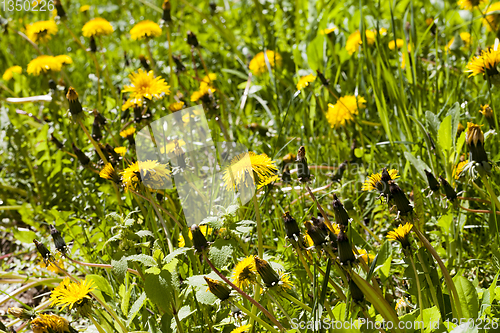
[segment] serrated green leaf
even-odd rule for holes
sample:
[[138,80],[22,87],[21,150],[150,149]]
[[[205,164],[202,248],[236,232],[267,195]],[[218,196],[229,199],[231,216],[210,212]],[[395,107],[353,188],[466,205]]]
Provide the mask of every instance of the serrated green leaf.
[[134,255],[126,257],[127,260],[130,261],[140,262],[142,264],[146,266],[157,266],[157,263],[153,257],[143,254],[137,254],[139,255]]
[[112,260],[111,262],[112,268],[112,272],[116,274],[120,282],[124,280],[126,272],[127,272],[128,265],[126,257],[121,257],[119,261]]
[[149,236],[150,237],[154,237],[153,233],[151,231],[145,230],[141,230],[135,233],[135,234],[140,237],[145,237]]
[[167,264],[173,259],[180,255],[182,255],[189,251],[194,250],[191,248],[187,248],[183,247],[185,248],[178,248],[176,249],[165,257],[163,261],[163,264]]
[[221,239],[217,239],[210,247],[209,253],[209,257],[216,267],[224,267],[228,264],[232,257],[234,249],[232,244],[229,241]]
[[169,312],[171,311],[171,303],[173,296],[173,289],[171,283],[171,276],[169,272],[163,271],[159,275],[149,274],[145,274],[145,291],[148,298],[156,305],[164,311]]

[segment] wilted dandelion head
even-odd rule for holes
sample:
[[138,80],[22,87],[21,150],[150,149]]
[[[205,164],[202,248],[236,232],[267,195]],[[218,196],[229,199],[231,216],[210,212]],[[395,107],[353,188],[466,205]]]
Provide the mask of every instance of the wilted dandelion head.
[[345,96],[339,98],[336,104],[328,104],[328,109],[326,117],[332,128],[337,128],[341,126],[344,126],[354,120],[354,116],[358,114],[359,109],[365,108],[366,101],[363,97],[349,96]]
[[139,103],[143,101],[143,99],[151,100],[154,98],[159,99],[163,97],[163,94],[168,95],[170,94],[170,87],[166,83],[164,79],[159,76],[155,77],[152,70],[148,72],[144,71],[143,69],[139,69],[138,72],[130,74],[129,77],[132,84],[124,86],[123,92],[130,92],[130,96],[129,100],[135,103]]
[[142,40],[144,39],[157,37],[161,35],[162,31],[162,30],[158,24],[152,21],[148,20],[145,20],[138,23],[130,30],[131,38],[134,40]]
[[316,78],[317,77],[312,74],[310,74],[300,78],[298,83],[297,84],[297,90],[302,90],[306,87],[309,86],[309,83],[314,82]]
[[233,282],[236,286],[240,288],[247,287],[252,284],[256,283],[256,276],[257,272],[254,259],[254,256],[248,256],[239,262],[234,268],[232,278],[233,278]]
[[400,242],[403,248],[410,248],[409,235],[413,226],[411,223],[407,223],[403,225],[399,225],[399,227],[394,230],[389,232],[387,236],[387,239],[398,241]]
[[228,190],[240,186],[251,186],[253,181],[257,189],[258,189],[275,181],[280,177],[277,175],[278,169],[273,161],[265,154],[258,155],[253,152],[240,154],[232,159],[230,164],[224,171],[223,180]]
[[277,66],[281,66],[282,58],[280,54],[271,50],[267,50],[264,55],[264,52],[260,52],[254,56],[254,58],[250,61],[249,68],[254,75],[260,75],[268,71],[268,70],[265,58],[267,55],[267,58],[271,67]]
[[469,146],[473,144],[475,146],[479,145],[477,144],[479,143],[484,144],[484,136],[483,132],[480,127],[483,125],[478,125],[471,122],[467,122],[466,142]]
[[83,36],[88,37],[103,36],[112,34],[114,30],[110,23],[107,20],[103,18],[96,18],[89,21],[83,26],[82,31]]
[[26,36],[35,43],[39,43],[40,42],[44,43],[51,39],[53,34],[54,35],[57,33],[58,29],[55,21],[52,20],[42,21],[35,22],[31,24],[26,27]]
[[50,314],[40,314],[39,316],[31,321],[31,327],[34,333],[49,333],[47,332],[62,333],[69,332],[69,322],[64,318],[56,315]]

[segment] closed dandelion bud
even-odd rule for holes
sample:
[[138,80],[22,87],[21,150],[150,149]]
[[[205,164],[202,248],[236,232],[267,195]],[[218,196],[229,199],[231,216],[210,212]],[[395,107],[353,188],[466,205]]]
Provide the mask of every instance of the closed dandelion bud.
[[280,278],[279,274],[275,271],[267,261],[259,258],[260,257],[255,256],[254,259],[256,268],[264,283],[268,288],[272,287],[276,285],[280,282]]
[[36,246],[37,250],[40,254],[44,260],[48,260],[51,255],[50,251],[40,242],[35,239],[33,241]]
[[394,182],[390,180],[389,184],[389,188],[391,196],[395,203],[397,208],[401,215],[406,215],[411,212],[412,212],[413,208],[410,204],[410,203],[402,189]]
[[97,51],[97,47],[95,39],[93,35],[92,35],[89,40],[89,48],[92,53],[96,53]]
[[92,127],[92,138],[96,141],[100,141],[102,138],[102,134],[99,121],[95,117]]
[[300,230],[296,221],[290,214],[289,212],[286,212],[283,216],[284,225],[287,237],[290,239],[297,241],[299,238],[300,234]]
[[324,73],[322,73],[318,70],[316,70],[318,78],[319,78],[323,86],[328,87],[329,85],[329,80],[327,80],[323,74]]
[[426,174],[428,182],[430,189],[434,192],[438,192],[439,190],[439,183],[432,173],[430,171],[426,170],[424,170]]
[[73,142],[72,144],[72,148],[75,154],[76,154],[79,161],[83,166],[87,166],[90,162],[90,160],[83,152],[83,151],[78,148]]
[[304,224],[306,228],[307,234],[309,235],[313,242],[315,246],[319,246],[327,242],[327,238],[328,234],[327,230],[324,230],[317,225],[313,223],[310,221],[306,221]]
[[172,21],[171,14],[171,5],[169,0],[165,0],[163,3],[162,7],[163,11],[162,20],[168,23]]
[[335,181],[339,182],[342,179],[343,175],[343,174],[346,170],[348,165],[347,161],[344,161],[344,162],[340,164],[336,172],[332,177],[332,180]]
[[150,66],[145,56],[141,54],[138,58],[139,58],[141,64],[144,68],[145,70],[149,72],[150,70]]
[[55,227],[54,225],[49,225],[50,233],[53,239],[55,246],[56,249],[62,253],[65,253],[67,249],[67,246],[63,238],[60,233]]
[[106,118],[99,112],[98,113],[97,109],[94,109],[93,111],[93,115],[100,125],[105,125],[107,122]]
[[187,36],[187,43],[193,47],[198,47],[199,45],[199,43],[196,36],[192,31],[188,31]]
[[291,181],[291,175],[290,170],[288,164],[284,166],[281,180],[282,180],[283,183],[290,183]]
[[349,216],[347,212],[341,202],[337,197],[335,193],[333,195],[333,199],[332,207],[335,217],[336,223],[342,226],[348,226],[349,222]]
[[69,109],[72,115],[75,116],[79,115],[82,111],[82,107],[78,98],[78,94],[74,88],[70,87],[67,94],[66,93],[66,97],[69,103]]
[[205,281],[207,282],[208,288],[209,291],[222,301],[224,301],[228,299],[230,295],[230,290],[226,285],[219,281],[204,276]]
[[63,143],[61,143],[52,133],[51,136],[51,141],[55,144],[58,149],[63,149],[64,147]]
[[466,135],[466,143],[470,151],[472,160],[478,163],[488,162],[488,158],[484,148],[484,134],[479,125],[472,123],[468,122],[467,130]]
[[173,59],[176,65],[176,71],[177,73],[182,72],[186,70],[186,68],[183,64],[180,56],[173,56]]
[[15,317],[24,321],[26,321],[30,320],[35,317],[33,313],[25,309],[16,307],[10,307],[12,308],[8,308],[8,313]]
[[445,193],[446,196],[448,200],[453,201],[457,198],[457,194],[455,190],[453,188],[447,181],[444,177],[440,176],[439,178],[441,183],[443,186]]
[[301,146],[298,151],[297,155],[297,159],[298,175],[298,180],[302,182],[308,182],[311,178],[311,176],[309,168],[307,162],[305,146]]
[[361,303],[364,299],[364,295],[363,293],[353,280],[349,278],[349,288],[352,299],[357,303]]
[[205,237],[198,226],[198,225],[195,224],[191,226],[192,239],[194,247],[195,248],[197,252],[201,252],[205,249],[209,247],[209,245]]
[[57,14],[57,16],[61,18],[65,18],[66,16],[66,14],[63,8],[60,0],[54,0],[54,4]]
[[355,262],[355,256],[353,252],[352,247],[346,234],[344,233],[343,228],[340,228],[340,230],[337,236],[337,244],[338,248],[339,260],[342,265],[347,265],[347,264]]
[[493,113],[493,109],[487,104],[483,106],[481,106],[481,110],[478,111],[487,119],[487,120],[490,126],[490,128],[494,129],[495,127],[495,121]]

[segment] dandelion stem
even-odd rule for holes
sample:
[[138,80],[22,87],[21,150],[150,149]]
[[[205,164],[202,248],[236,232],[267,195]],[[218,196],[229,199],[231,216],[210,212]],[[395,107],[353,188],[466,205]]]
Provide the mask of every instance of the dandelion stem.
[[[112,265],[106,264],[87,263],[78,261],[67,256],[66,257],[67,259],[76,264],[84,266],[101,268],[110,269],[112,269]],[[127,268],[127,271],[135,275],[140,276],[142,277],[140,273],[136,270],[129,268]]]
[[262,223],[257,200],[256,195],[254,195],[253,198],[253,203],[256,216],[257,224],[258,244],[258,256],[263,259],[263,240],[262,227]]
[[296,298],[289,294],[285,291],[279,294],[290,301],[295,303],[301,307],[305,310],[309,312],[312,312],[312,308],[307,305]]
[[277,333],[280,332],[268,324],[260,318],[254,314],[249,310],[242,305],[236,302],[231,302],[231,304],[235,306],[241,310],[241,311],[260,324],[269,331],[275,333]]
[[102,327],[95,319],[91,314],[89,317],[92,322],[96,328],[99,332],[100,333],[106,333],[106,332]]
[[479,172],[483,180],[483,183],[487,190],[492,200],[497,208],[498,209],[500,210],[500,202],[494,191],[491,186],[490,181],[484,170],[481,169],[483,168],[478,168],[479,170]]
[[330,230],[330,231],[334,232],[333,227],[327,215],[317,200],[314,194],[311,190],[309,186],[306,184],[304,184],[306,189],[309,193],[311,197],[316,204],[318,209],[322,215],[325,221],[324,221],[327,226]]
[[157,72],[155,63],[152,52],[149,40],[148,42],[146,42],[148,54],[150,59],[152,69],[154,74],[157,75]]
[[269,313],[265,308],[254,299],[247,294],[235,285],[225,276],[218,270],[208,258],[205,251],[202,253],[203,257],[208,264],[215,273],[225,282],[229,285],[241,295],[249,301],[261,311],[282,331],[286,331],[276,318]]
[[298,243],[296,242],[294,242],[294,246],[297,252],[299,258],[301,262],[305,269],[308,276],[311,281],[311,283],[314,279],[311,271],[310,270],[309,266],[306,262],[303,256],[302,252]]
[[[412,253],[409,250],[406,254],[410,261],[414,272],[416,285],[417,287],[418,304],[420,313],[419,315],[420,319],[423,323],[423,306],[421,290],[420,283],[417,270],[414,261]],[[423,333],[424,328],[422,325],[421,330]]]

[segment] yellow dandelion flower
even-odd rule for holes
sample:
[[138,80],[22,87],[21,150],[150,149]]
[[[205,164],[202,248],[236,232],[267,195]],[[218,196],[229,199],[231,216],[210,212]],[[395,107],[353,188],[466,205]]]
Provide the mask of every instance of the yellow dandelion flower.
[[280,54],[271,50],[267,50],[264,55],[264,52],[260,52],[254,56],[254,58],[250,61],[249,68],[254,75],[260,75],[268,71],[265,58],[266,56],[272,69],[274,66],[281,66],[282,58]]
[[200,90],[204,90],[209,87],[210,88],[212,88],[212,82],[213,82],[217,79],[217,75],[214,73],[209,73],[208,75],[204,77],[200,83]]
[[34,333],[47,333],[51,332],[56,333],[64,333],[70,331],[69,326],[69,322],[64,318],[56,315],[50,314],[40,314],[39,316],[31,321],[31,327]]
[[53,34],[54,36],[58,30],[56,23],[52,19],[47,21],[41,21],[35,22],[31,24],[26,27],[26,35],[29,39],[35,43],[39,43],[40,42],[44,43],[51,39]]
[[61,259],[63,258],[59,258],[56,263],[57,265],[56,267],[53,263],[49,262],[48,261],[48,265],[45,261],[41,261],[39,264],[40,268],[45,269],[46,269],[51,272],[58,274],[64,274],[64,271],[63,271],[57,267],[58,265],[60,268],[64,268],[64,261]]
[[61,71],[63,65],[61,61],[57,59],[53,56],[42,55],[30,61],[27,67],[27,73],[29,74],[38,76],[41,73],[47,73],[48,71],[52,71],[56,72]]
[[459,0],[457,3],[461,9],[463,9],[471,11],[475,8],[473,7],[477,7],[487,2],[485,1],[487,0]]
[[168,95],[170,94],[170,88],[160,76],[155,77],[152,70],[148,72],[144,71],[143,69],[139,69],[137,73],[132,73],[129,77],[132,84],[124,86],[123,92],[131,92],[129,100],[139,103],[143,101],[143,99],[151,100],[154,98],[159,99],[163,97],[163,94]]
[[407,223],[404,225],[399,225],[399,227],[392,231],[388,232],[387,239],[398,241],[400,242],[403,248],[407,248],[410,247],[410,243],[408,237],[412,229],[413,225],[411,223]]
[[90,294],[95,288],[92,280],[87,281],[86,279],[77,283],[72,281],[68,278],[65,278],[52,292],[50,298],[52,305],[57,305],[62,306],[62,310],[68,305],[70,310],[76,305],[77,307],[81,305],[91,298]]
[[500,62],[500,50],[488,49],[487,51],[483,50],[480,56],[476,56],[472,58],[469,62],[466,67],[468,69],[465,71],[470,73],[469,77],[481,74],[491,76],[489,77],[499,74],[497,67]]
[[[365,191],[377,190],[381,192],[383,192],[384,191],[383,186],[384,188],[384,184],[382,182],[382,173],[377,173],[370,176],[369,175],[367,180],[363,183],[362,190]],[[388,172],[391,179],[392,180],[399,178],[398,174],[398,170],[394,169],[392,169],[388,171]]]
[[171,112],[173,112],[181,110],[184,106],[184,102],[180,101],[181,102],[176,102],[169,105],[168,108]]
[[396,39],[396,43],[394,40],[391,40],[388,45],[388,46],[390,50],[394,50],[394,49],[403,47],[404,43],[404,40],[402,39]]
[[238,288],[248,287],[251,285],[256,283],[256,276],[257,272],[254,259],[254,256],[248,256],[239,262],[235,267],[232,274],[233,282]]
[[341,126],[345,126],[347,122],[348,123],[354,120],[354,116],[358,114],[358,110],[364,108],[366,101],[363,97],[349,96],[343,96],[345,97],[340,97],[335,105],[331,104],[328,104],[328,111],[326,117],[332,128],[337,128]]
[[13,73],[16,73],[21,74],[22,72],[22,67],[20,66],[11,66],[13,67],[9,67],[4,73],[2,77],[3,80],[8,81],[13,78]]
[[122,105],[122,111],[124,111],[130,108],[142,107],[142,101],[140,101],[129,99]]
[[306,247],[312,247],[314,246],[314,242],[310,236],[308,235],[310,234],[305,234],[304,237],[304,241],[306,245]]
[[79,11],[83,13],[84,12],[88,11],[90,8],[90,6],[88,5],[84,5],[80,7]]
[[500,25],[500,15],[498,12],[500,9],[500,2],[495,2],[488,7],[484,14],[483,22],[483,26],[487,27],[488,31],[498,31],[498,29]]
[[279,178],[277,174],[278,170],[274,162],[265,154],[258,155],[253,152],[243,153],[233,158],[229,166],[224,171],[223,179],[228,190],[229,190],[235,186],[243,186],[241,185],[250,186],[249,182],[253,182],[258,189],[275,181]]
[[123,157],[126,153],[127,152],[127,148],[125,147],[117,147],[113,149],[115,150],[114,151],[118,154]]
[[176,149],[176,147],[180,147],[186,145],[186,142],[182,139],[174,139],[174,140],[167,143],[164,146],[160,147],[160,152],[163,154],[168,154],[174,152]]
[[[202,233],[203,235],[207,237],[208,235],[212,234],[213,230],[212,227],[211,227],[207,225],[199,225],[199,229]],[[185,247],[185,240],[183,236],[184,235],[180,235],[178,241],[178,247],[180,248]],[[188,235],[189,239],[193,240],[192,239],[192,234],[190,229],[189,228]]]
[[112,34],[114,30],[110,23],[106,20],[103,18],[96,18],[89,21],[84,25],[82,29],[82,33],[84,37],[103,36]]
[[111,163],[107,163],[101,171],[100,170],[99,176],[102,178],[114,181],[116,184],[120,183],[120,178],[118,174]]
[[493,111],[489,104],[487,104],[483,105],[485,106],[481,105],[481,109],[479,111],[484,117],[489,118],[493,117]]
[[374,255],[370,254],[364,249],[358,249],[359,257],[357,257],[363,260],[363,261],[369,265],[372,263],[375,257]]
[[138,23],[130,30],[131,38],[134,40],[142,40],[144,39],[157,37],[161,35],[162,31],[162,30],[158,24],[152,21],[148,20],[145,20]]
[[293,284],[290,280],[290,275],[281,271],[278,271],[279,279],[278,285],[282,288],[285,289],[289,290],[292,288]]
[[[349,54],[351,54],[351,55],[359,50],[361,45],[362,45],[362,37],[360,31],[358,30],[350,35],[347,40],[346,42],[346,46],[345,47]],[[365,33],[368,46],[373,45],[375,42],[375,32],[366,29]]]
[[337,30],[337,28],[335,27],[330,28],[322,29],[320,32],[321,35],[327,35]]
[[[168,170],[166,165],[162,164],[157,161],[153,160],[148,160],[144,161],[139,161],[134,163],[119,174],[122,176],[122,182],[126,190],[137,190],[138,186],[142,180],[144,182],[148,185],[152,185],[156,188],[160,187],[165,184],[166,180],[169,179],[170,171]],[[141,174],[144,175],[144,179],[141,179]]]
[[66,55],[59,55],[54,57],[56,61],[60,62],[62,65],[67,64],[72,64],[73,62],[72,58],[70,56]]
[[453,168],[452,175],[455,180],[456,180],[460,179],[462,176],[462,172],[465,166],[465,165],[469,163],[469,160],[465,160],[460,162]]
[[[459,35],[463,45],[463,47],[468,48],[471,42],[471,36],[469,32],[461,32]],[[455,37],[453,37],[448,43],[445,47],[445,50],[449,50],[455,41]]]
[[231,333],[246,333],[251,331],[252,325],[248,324],[246,325],[245,325],[238,327],[231,331]]
[[135,132],[136,131],[135,127],[129,127],[129,128],[124,130],[120,132],[120,136],[124,138],[126,138],[132,136]]
[[310,74],[300,78],[298,83],[297,84],[297,90],[302,90],[306,87],[310,85],[308,84],[314,82],[316,78],[317,77],[312,74]]

